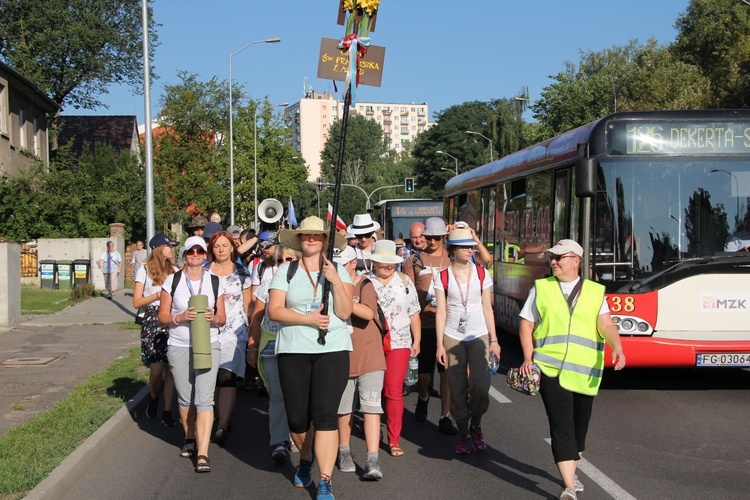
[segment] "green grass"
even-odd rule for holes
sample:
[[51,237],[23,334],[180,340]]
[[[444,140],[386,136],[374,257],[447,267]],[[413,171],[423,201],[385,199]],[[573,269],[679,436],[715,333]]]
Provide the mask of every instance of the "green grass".
[[114,414],[147,383],[147,373],[140,360],[140,348],[134,348],[76,389],[62,402],[28,422],[11,430],[0,442],[0,498],[20,498],[23,494],[37,485],[86,439]]
[[141,329],[141,325],[136,324],[132,319],[131,321],[119,322],[115,324],[119,325],[121,330],[135,330],[140,331]]
[[74,303],[71,299],[71,293],[67,290],[61,290],[43,289],[32,286],[21,286],[21,313],[24,315],[37,315],[52,314],[61,310]]

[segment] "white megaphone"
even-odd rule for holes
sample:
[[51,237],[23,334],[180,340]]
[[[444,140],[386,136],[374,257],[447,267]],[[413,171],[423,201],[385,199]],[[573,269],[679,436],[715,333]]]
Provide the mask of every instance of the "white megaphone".
[[271,198],[262,201],[258,207],[258,218],[266,224],[274,224],[282,218],[283,212],[283,205],[278,200]]

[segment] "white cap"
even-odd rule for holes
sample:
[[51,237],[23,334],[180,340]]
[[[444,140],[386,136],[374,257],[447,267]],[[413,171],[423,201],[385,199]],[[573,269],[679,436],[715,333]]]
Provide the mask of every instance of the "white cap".
[[196,246],[200,247],[207,252],[207,248],[205,240],[201,237],[197,236],[191,236],[186,240],[182,249],[182,256],[187,251],[191,249]]
[[353,247],[347,245],[343,250],[337,249],[339,248],[334,248],[333,257],[333,261],[341,265],[344,265],[357,258],[356,252]]
[[569,239],[563,239],[556,244],[552,247],[544,251],[550,253],[557,255],[562,255],[568,253],[575,253],[578,257],[582,257],[583,253],[583,248],[576,241]]

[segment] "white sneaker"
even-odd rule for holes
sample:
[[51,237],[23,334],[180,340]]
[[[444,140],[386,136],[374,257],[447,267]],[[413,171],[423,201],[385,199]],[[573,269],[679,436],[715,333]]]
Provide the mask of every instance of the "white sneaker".
[[559,500],[577,500],[577,496],[575,491],[573,489],[569,488],[565,488],[562,492],[559,497]]
[[574,478],[574,489],[576,493],[578,492],[582,492],[584,491],[584,487],[583,483],[579,480],[577,475],[575,475]]

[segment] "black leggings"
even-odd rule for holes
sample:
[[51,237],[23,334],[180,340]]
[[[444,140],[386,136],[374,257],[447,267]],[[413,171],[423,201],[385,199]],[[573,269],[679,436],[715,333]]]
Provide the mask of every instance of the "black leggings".
[[540,383],[540,391],[548,418],[550,430],[552,450],[555,463],[572,460],[579,460],[579,452],[585,451],[585,442],[592,411],[594,397],[569,391],[561,387],[557,377],[549,377],[542,373]]
[[330,353],[314,354],[278,354],[279,375],[290,431],[297,434],[306,432],[314,421],[316,430],[333,431],[338,429],[338,408],[349,377],[349,351],[339,351]]

